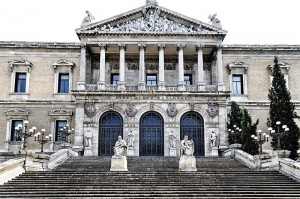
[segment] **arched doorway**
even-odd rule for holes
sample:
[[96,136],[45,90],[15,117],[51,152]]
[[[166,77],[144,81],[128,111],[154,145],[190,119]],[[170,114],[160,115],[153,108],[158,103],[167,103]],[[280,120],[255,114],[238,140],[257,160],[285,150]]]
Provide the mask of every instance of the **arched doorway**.
[[143,115],[142,116],[140,120],[140,146],[139,150],[140,152],[140,156],[163,156],[164,154],[164,123],[163,119],[161,115],[155,112],[148,112]]
[[120,114],[119,114],[115,112],[105,112],[101,117],[99,121],[99,156],[109,156],[113,155],[113,147],[119,135],[123,136],[123,120]]
[[184,135],[188,135],[189,139],[193,139],[194,144],[195,146],[195,150],[194,155],[197,156],[204,156],[204,121],[202,117],[202,116],[195,112],[187,112],[181,117],[180,124],[180,139],[181,141],[184,137]]

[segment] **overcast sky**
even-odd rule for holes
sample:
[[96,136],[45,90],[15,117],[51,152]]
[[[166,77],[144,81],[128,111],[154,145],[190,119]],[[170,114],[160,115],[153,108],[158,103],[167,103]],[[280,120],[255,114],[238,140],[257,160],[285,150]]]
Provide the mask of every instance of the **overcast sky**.
[[[204,22],[208,23],[208,15],[216,13],[221,22],[222,26],[228,33],[224,41],[225,44],[300,44],[300,0],[158,0],[158,4],[161,6]],[[88,10],[95,16],[96,22],[128,11],[144,5],[146,0],[1,0],[0,23],[0,40],[5,41],[46,41],[69,42],[79,42],[75,29],[80,27],[81,22],[85,15],[85,11]]]

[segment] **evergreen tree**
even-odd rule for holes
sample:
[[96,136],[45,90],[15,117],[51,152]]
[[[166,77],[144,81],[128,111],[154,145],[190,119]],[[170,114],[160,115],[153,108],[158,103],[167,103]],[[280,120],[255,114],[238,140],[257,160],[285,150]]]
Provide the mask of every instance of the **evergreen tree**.
[[[236,102],[232,101],[231,104],[231,108],[229,113],[228,114],[229,119],[229,123],[227,123],[227,127],[228,131],[230,128],[231,130],[235,127],[232,127],[235,125],[240,128],[241,128],[241,123],[243,115],[242,109],[239,106]],[[234,142],[234,138],[229,132],[228,134],[228,138],[229,144],[233,144]],[[240,140],[240,136],[237,136],[237,143],[240,143],[241,139]]]
[[242,133],[241,134],[241,142],[243,151],[253,155],[258,154],[258,150],[259,146],[252,141],[251,135],[257,135],[256,130],[257,132],[257,126],[259,121],[257,118],[257,121],[253,124],[252,125],[252,120],[247,109],[243,109],[243,116],[241,124]]
[[[286,149],[291,151],[290,158],[295,160],[297,157],[297,150],[299,149],[299,145],[298,141],[300,136],[300,132],[298,127],[293,119],[298,117],[295,111],[295,107],[291,100],[290,92],[287,90],[286,83],[284,76],[281,72],[277,56],[274,60],[274,65],[272,71],[273,80],[272,81],[272,86],[269,90],[268,99],[270,100],[270,104],[269,117],[267,122],[268,126],[272,127],[274,129],[276,126],[276,121],[281,121],[281,125],[285,124],[289,129],[289,133],[282,138],[282,149]],[[277,147],[277,139],[273,139],[271,144],[274,149],[278,148]]]

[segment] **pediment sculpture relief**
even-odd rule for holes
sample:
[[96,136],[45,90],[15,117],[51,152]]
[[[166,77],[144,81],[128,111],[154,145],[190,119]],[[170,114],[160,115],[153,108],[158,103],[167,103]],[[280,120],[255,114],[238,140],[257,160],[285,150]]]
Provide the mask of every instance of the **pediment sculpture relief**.
[[159,8],[150,8],[144,11],[144,16],[140,17],[141,18],[126,21],[112,26],[108,24],[103,25],[99,28],[94,29],[95,32],[99,32],[97,31],[104,32],[102,31],[111,32],[115,32],[119,31],[126,32],[172,32],[181,33],[179,32],[186,33],[194,33],[199,32],[203,33],[210,32],[210,31],[203,29],[199,24],[197,28],[193,25],[188,26],[188,27],[182,24],[172,20],[168,19],[166,15],[162,16]]

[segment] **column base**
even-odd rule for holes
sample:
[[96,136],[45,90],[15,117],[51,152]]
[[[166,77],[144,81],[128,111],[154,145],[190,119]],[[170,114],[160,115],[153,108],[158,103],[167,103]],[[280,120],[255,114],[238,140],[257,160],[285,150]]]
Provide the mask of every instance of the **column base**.
[[206,89],[205,90],[206,83],[198,83],[197,87],[198,85],[198,91],[205,91]]
[[225,83],[218,83],[218,91],[225,91]]
[[110,171],[128,171],[127,166],[127,160],[126,156],[112,156],[111,161],[111,166]]
[[166,91],[165,82],[158,82],[158,91]]
[[178,85],[178,91],[186,91],[186,88],[184,82],[180,82]]
[[118,88],[117,89],[121,91],[125,91],[126,90],[125,83],[126,82],[120,82],[119,80],[118,84]]
[[97,82],[97,86],[98,90],[105,90],[106,88],[105,82]]
[[138,90],[141,91],[145,91],[146,90],[145,83],[144,81],[140,81],[139,83],[138,81]]
[[86,86],[85,88],[85,82],[77,82],[77,90],[85,90]]

